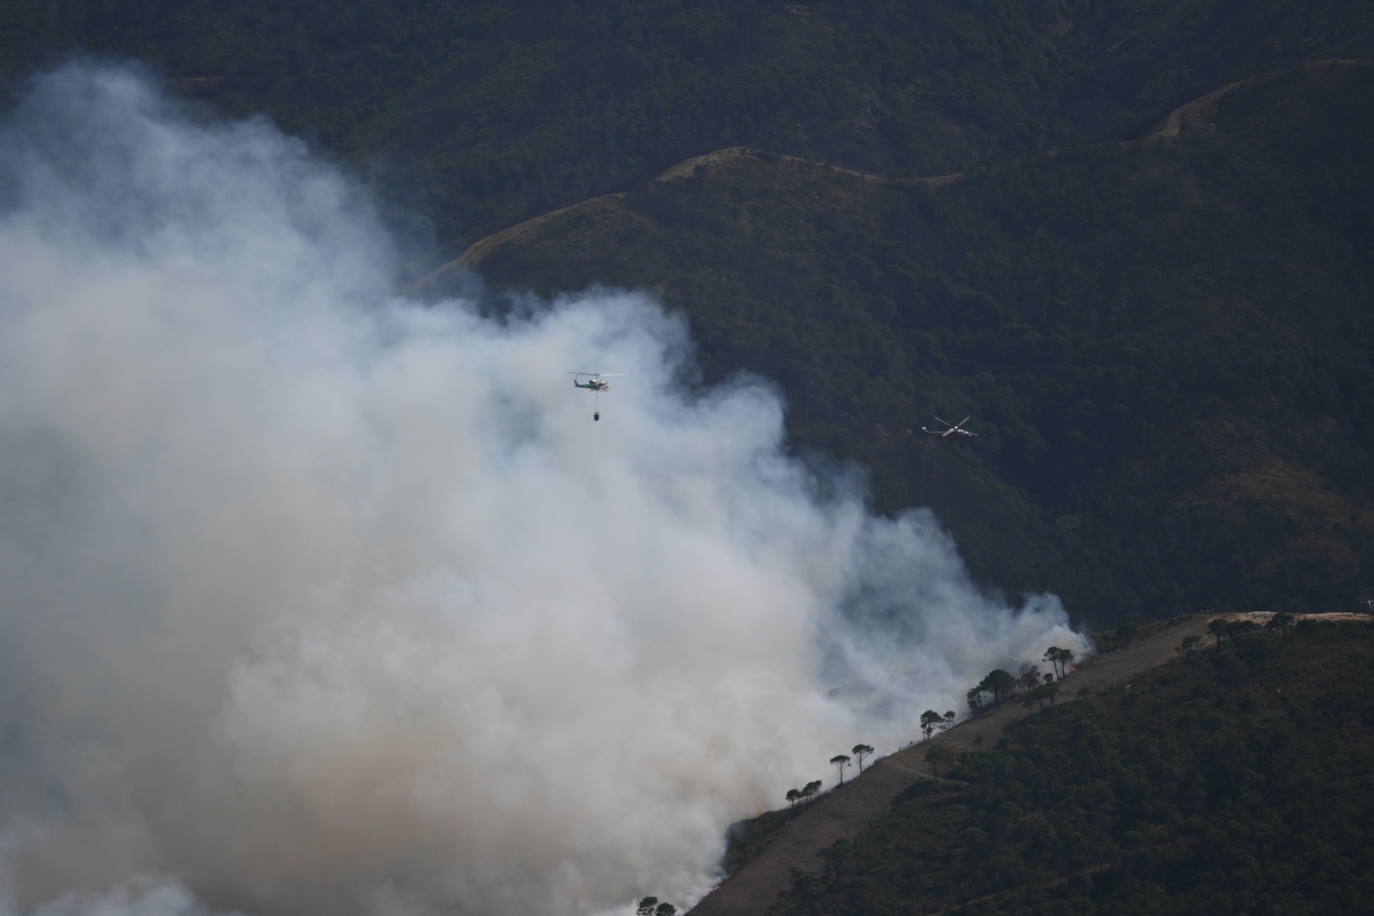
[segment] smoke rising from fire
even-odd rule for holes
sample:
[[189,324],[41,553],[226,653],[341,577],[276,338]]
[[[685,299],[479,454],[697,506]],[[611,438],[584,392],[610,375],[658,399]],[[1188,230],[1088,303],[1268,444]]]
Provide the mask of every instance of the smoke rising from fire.
[[[605,911],[649,893],[683,902],[705,891],[728,823],[781,802],[786,789],[827,774],[826,759],[861,740],[887,751],[912,738],[923,708],[950,709],[991,666],[1035,660],[1050,643],[1082,648],[1052,596],[1010,609],[977,589],[931,515],[874,518],[854,483],[820,486],[814,473],[783,454],[782,402],[767,382],[746,378],[703,392],[682,386],[693,356],[683,322],[641,294],[595,290],[496,320],[461,300],[421,306],[398,293],[392,247],[360,188],[264,121],[219,122],[184,109],[128,68],[73,66],[42,77],[0,127],[0,691],[0,913],[535,913]],[[591,422],[592,396],[569,385],[571,368],[622,372]],[[882,634],[846,621],[899,619]]]

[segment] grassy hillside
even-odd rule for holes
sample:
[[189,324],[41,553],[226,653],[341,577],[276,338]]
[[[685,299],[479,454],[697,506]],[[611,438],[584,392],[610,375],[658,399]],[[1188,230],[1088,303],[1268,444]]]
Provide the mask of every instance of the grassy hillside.
[[[1048,151],[933,180],[887,178],[753,150],[731,149],[686,162],[627,192],[559,211],[475,244],[463,260],[497,284],[551,291],[601,282],[653,289],[689,315],[709,379],[743,366],[779,381],[788,398],[793,441],[861,461],[874,470],[878,506],[933,505],[983,578],[1013,589],[1049,588],[1066,595],[1074,612],[1103,625],[1133,610],[1157,615],[1213,605],[1351,608],[1369,586],[1374,525],[1366,467],[1374,456],[1374,373],[1370,366],[1374,186],[1359,154],[1374,142],[1374,67],[1350,61],[1304,66],[1224,87],[1137,140]],[[934,414],[956,421],[968,413],[982,437],[972,443],[937,440],[918,431]]]
[[1366,911],[1374,883],[1363,859],[1374,817],[1374,700],[1352,686],[1374,676],[1374,626],[1305,622],[1290,630],[1262,630],[1213,648],[1206,646],[1151,674],[1044,710],[1011,726],[997,742],[962,754],[941,778],[917,782],[861,834],[828,850],[821,872],[800,878],[771,910],[774,914],[877,914],[890,913],[1029,914],[1070,912],[1307,914]]

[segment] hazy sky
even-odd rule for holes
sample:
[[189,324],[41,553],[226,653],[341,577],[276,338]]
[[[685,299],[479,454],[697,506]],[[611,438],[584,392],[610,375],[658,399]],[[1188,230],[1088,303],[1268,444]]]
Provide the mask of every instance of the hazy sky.
[[[684,388],[693,357],[684,322],[644,295],[612,291],[581,293],[497,322],[459,300],[423,307],[398,292],[392,251],[363,191],[266,121],[224,122],[182,108],[134,71],[74,66],[43,77],[0,125],[0,863],[0,914],[407,913],[539,914],[611,911],[650,893],[683,905],[709,888],[725,829],[811,779],[834,779],[827,759],[861,741],[888,752],[914,737],[922,710],[962,709],[963,693],[992,667],[1037,660],[1049,644],[1084,648],[1051,595],[1010,608],[970,583],[954,547],[928,512],[887,520],[868,515],[856,480],[821,478],[781,452],[784,403],[765,380],[745,378],[708,391]],[[600,399],[571,386],[570,368],[625,372]],[[896,616],[902,627],[877,633],[843,621]]]

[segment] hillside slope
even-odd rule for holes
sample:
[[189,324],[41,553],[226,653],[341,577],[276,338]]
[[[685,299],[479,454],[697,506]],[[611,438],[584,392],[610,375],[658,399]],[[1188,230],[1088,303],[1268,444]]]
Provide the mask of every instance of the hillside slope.
[[[460,260],[498,287],[549,292],[600,283],[649,289],[689,316],[707,382],[744,367],[777,381],[789,400],[789,431],[799,450],[817,448],[870,467],[879,509],[929,504],[949,526],[979,578],[1012,591],[1049,589],[1067,597],[1071,612],[1103,626],[1128,612],[1168,613],[1206,606],[1280,603],[1349,609],[1372,587],[1374,520],[1365,466],[1374,458],[1374,373],[1367,358],[1374,331],[1367,303],[1374,298],[1374,186],[1361,152],[1374,144],[1374,65],[1334,60],[1264,75],[1203,97],[1136,141],[1058,150],[934,179],[890,178],[739,147],[684,162],[643,185],[558,211],[475,243]],[[981,439],[957,444],[920,435],[932,414],[955,420],[967,413]]]
[[[1009,702],[994,710],[931,739],[872,762],[862,774],[810,804],[781,830],[763,852],[718,887],[691,911],[699,916],[716,916],[766,912],[781,892],[790,886],[795,876],[820,870],[822,851],[859,834],[915,782],[933,777],[926,753],[937,747],[952,760],[985,744],[991,745],[1009,724],[1030,714],[1022,706]],[[1159,630],[1123,649],[1094,658],[1063,682],[1064,697],[1097,692],[1131,679],[1152,668],[1177,657],[1176,645],[1185,637],[1205,635],[1211,616],[1195,615]]]
[[[1233,637],[1218,648],[1208,636],[1186,658],[1177,649],[1185,638],[1206,634],[1209,614],[1172,620],[1122,650],[1098,657],[1065,680],[1059,704],[1032,715],[1015,703],[885,759],[790,818],[759,854],[698,904],[695,914],[943,912],[1052,912],[1076,895],[1089,907],[1128,897],[1139,912],[1189,912],[1177,894],[1196,885],[1212,864],[1258,856],[1259,882],[1277,895],[1255,912],[1317,912],[1322,903],[1351,899],[1362,881],[1342,872],[1351,856],[1326,866],[1337,880],[1294,910],[1284,897],[1306,882],[1274,860],[1281,841],[1241,834],[1199,856],[1185,850],[1229,821],[1270,822],[1278,815],[1295,821],[1294,807],[1347,794],[1351,817],[1311,828],[1313,845],[1361,821],[1358,812],[1374,807],[1374,780],[1354,762],[1370,755],[1358,739],[1372,726],[1368,702],[1339,699],[1345,679],[1374,671],[1374,636],[1367,617],[1355,623],[1326,622],[1330,617],[1300,618],[1297,631],[1263,630]],[[1263,779],[1287,785],[1296,795],[1262,813],[1254,791]],[[1310,767],[1325,764],[1338,784],[1317,790]],[[1239,898],[1244,889],[1222,884],[1211,894],[1210,905]],[[1300,752],[1290,744],[1295,733],[1308,734],[1320,755]],[[1235,744],[1259,741],[1257,763]],[[1189,873],[1178,872],[1180,855],[1197,857]],[[931,774],[931,753],[941,754],[939,779]],[[1327,667],[1327,677],[1311,664],[1319,658]]]

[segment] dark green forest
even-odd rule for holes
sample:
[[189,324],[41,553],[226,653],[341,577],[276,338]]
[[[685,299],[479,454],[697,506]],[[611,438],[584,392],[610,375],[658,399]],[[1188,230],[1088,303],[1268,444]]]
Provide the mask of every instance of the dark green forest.
[[27,74],[78,53],[126,56],[145,63],[184,92],[234,114],[265,114],[367,172],[397,208],[397,224],[418,240],[460,245],[524,218],[650,177],[682,159],[727,146],[744,145],[894,176],[924,177],[1056,146],[1136,135],[1172,108],[1220,85],[1286,63],[1325,58],[1374,58],[1371,3],[1336,0],[1031,0],[793,3],[770,0],[660,0],[595,2],[527,0],[344,2],[121,2],[117,0],[13,0],[0,8],[0,87],[18,92]]
[[1362,687],[1374,676],[1374,626],[1300,621],[1296,627],[1259,628],[1201,644],[1146,676],[1092,695],[1069,696],[1014,724],[995,745],[964,754],[937,778],[916,783],[860,837],[830,849],[821,873],[801,878],[770,912],[780,914],[1030,914],[1076,912],[1127,914],[1303,914],[1368,912],[1374,879],[1365,859],[1368,826],[1374,816],[1374,702]]
[[[419,278],[493,232],[594,197],[600,210],[578,207],[465,261],[481,268],[494,293],[611,284],[650,288],[690,319],[705,382],[745,369],[775,380],[788,402],[789,439],[797,452],[855,461],[869,469],[875,507],[886,513],[928,504],[951,530],[979,580],[1006,591],[1054,590],[1078,620],[1105,626],[1128,612],[1162,616],[1201,607],[1347,609],[1373,593],[1369,483],[1374,375],[1369,368],[1373,197],[1368,168],[1374,13],[1372,0],[1022,0],[824,3],[732,2],[474,2],[129,3],[116,0],[16,0],[0,8],[0,99],[18,100],[29,74],[84,54],[135,60],[212,113],[266,116],[360,174],[377,192]],[[980,439],[956,443],[923,436],[920,426],[969,414]],[[683,160],[735,147],[746,152],[656,178]],[[1226,88],[1176,123],[1169,113]]]

